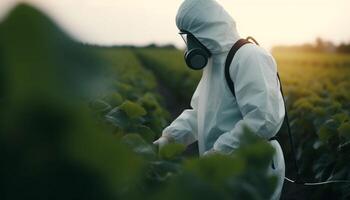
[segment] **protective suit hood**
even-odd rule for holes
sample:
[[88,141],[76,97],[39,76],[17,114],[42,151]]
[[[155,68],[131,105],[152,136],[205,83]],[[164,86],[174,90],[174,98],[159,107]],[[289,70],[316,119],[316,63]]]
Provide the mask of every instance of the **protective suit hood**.
[[213,0],[185,0],[180,7],[177,14],[176,19],[176,24],[179,30],[185,30],[193,34],[201,43],[207,47],[212,54],[218,54],[224,52],[229,51],[235,42],[240,38],[237,32],[236,24],[233,18],[225,11],[223,7]]

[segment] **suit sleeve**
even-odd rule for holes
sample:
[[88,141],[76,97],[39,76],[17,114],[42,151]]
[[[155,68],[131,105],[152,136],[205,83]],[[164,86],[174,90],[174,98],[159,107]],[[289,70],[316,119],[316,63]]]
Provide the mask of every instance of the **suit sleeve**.
[[170,125],[163,130],[162,134],[163,136],[167,136],[173,138],[177,143],[181,143],[187,145],[188,145],[196,141],[198,137],[197,136],[197,113],[198,101],[200,86],[201,84],[199,83],[192,97],[190,105],[191,105],[191,109],[187,109],[182,112]]
[[274,136],[280,128],[283,122],[285,112],[283,99],[280,90],[280,84],[277,77],[277,67],[273,58],[269,53],[259,49],[252,49],[252,48],[240,53],[240,59],[235,67],[231,62],[230,73],[231,77],[235,84],[236,100],[242,115],[242,119],[236,123],[233,129],[221,135],[214,144],[214,150],[223,152],[224,153],[229,153],[238,148],[240,144],[240,138],[244,132],[245,127],[249,128],[254,133],[262,138],[267,140]]

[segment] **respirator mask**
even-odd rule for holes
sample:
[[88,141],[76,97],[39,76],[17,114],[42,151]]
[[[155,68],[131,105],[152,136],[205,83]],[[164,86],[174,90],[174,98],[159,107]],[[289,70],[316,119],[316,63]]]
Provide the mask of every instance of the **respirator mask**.
[[197,39],[194,35],[187,31],[181,30],[179,34],[180,34],[187,46],[187,48],[184,55],[184,58],[188,67],[195,70],[199,70],[204,68],[207,64],[208,60],[211,55],[210,51]]

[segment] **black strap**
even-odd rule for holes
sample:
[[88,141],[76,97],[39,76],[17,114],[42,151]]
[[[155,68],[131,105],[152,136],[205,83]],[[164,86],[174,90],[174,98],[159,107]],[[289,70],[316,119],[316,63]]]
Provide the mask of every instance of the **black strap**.
[[226,59],[225,66],[225,75],[226,81],[230,90],[234,97],[235,97],[235,94],[234,83],[231,78],[230,73],[230,66],[234,57],[236,53],[240,48],[246,44],[250,43],[252,43],[245,39],[241,39],[237,41],[230,50]]
[[284,107],[285,111],[285,117],[283,123],[286,124],[288,133],[289,141],[291,148],[291,152],[293,155],[293,160],[296,173],[296,178],[295,183],[300,184],[306,183],[301,179],[301,173],[300,175],[299,167],[297,161],[295,147],[294,139],[292,133],[291,135],[291,130],[289,120],[286,103],[285,100],[282,84],[278,71],[277,73],[277,77],[280,84],[280,91],[283,98]]

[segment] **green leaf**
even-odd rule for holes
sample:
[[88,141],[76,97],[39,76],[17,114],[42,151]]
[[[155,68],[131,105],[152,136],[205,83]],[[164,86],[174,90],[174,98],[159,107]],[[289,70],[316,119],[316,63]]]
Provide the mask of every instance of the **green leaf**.
[[135,153],[140,155],[146,158],[150,159],[154,159],[156,158],[156,154],[152,146],[143,140],[140,135],[136,134],[126,134],[122,139],[122,143],[123,143],[130,147]]
[[338,129],[338,131],[340,135],[341,136],[347,139],[350,139],[350,122],[345,122],[347,123],[342,123]]
[[297,100],[293,105],[296,109],[301,110],[311,111],[313,109],[313,105],[312,104],[309,100],[305,98],[300,98],[302,99]]
[[106,102],[102,100],[98,100],[94,101],[90,103],[90,107],[94,110],[98,112],[103,112],[107,111],[112,108],[111,105]]
[[159,106],[159,105],[155,97],[151,93],[147,93],[141,97],[138,102],[144,107],[148,109],[150,109],[154,110],[158,108]]
[[190,160],[185,163],[185,169],[210,182],[219,184],[223,184],[225,180],[227,180],[242,173],[245,168],[245,161],[237,157],[232,157],[224,155],[218,154],[212,156],[204,157],[198,160]]
[[123,101],[123,97],[118,93],[112,93],[111,95],[107,97],[107,100],[112,107],[114,107],[120,105]]
[[136,118],[141,117],[147,114],[146,110],[140,105],[136,103],[126,100],[123,104],[119,106],[119,109],[124,111],[128,116],[128,117],[132,118]]
[[148,127],[143,125],[139,125],[138,127],[137,125],[137,133],[139,133],[143,139],[150,143],[154,140],[155,136],[155,133]]
[[349,121],[349,116],[345,113],[337,113],[339,114],[335,114],[332,118],[336,120],[337,122],[342,123],[348,121]]
[[341,112],[342,105],[338,102],[332,102],[332,104],[326,107],[326,112],[331,114],[335,114]]
[[326,112],[324,108],[320,107],[317,107],[313,108],[313,113],[318,115],[319,116],[325,116],[326,114]]
[[323,126],[319,129],[318,136],[319,134],[319,138],[323,143],[327,143],[330,138],[331,138],[333,134],[332,130],[325,126]]
[[175,158],[182,154],[185,150],[186,149],[185,145],[181,144],[170,144],[164,147],[160,150],[160,157],[164,159],[170,160]]
[[130,123],[128,119],[128,117],[125,112],[124,112],[118,107],[113,109],[106,115],[106,120],[110,122],[114,125],[116,126],[124,129],[128,127]]

